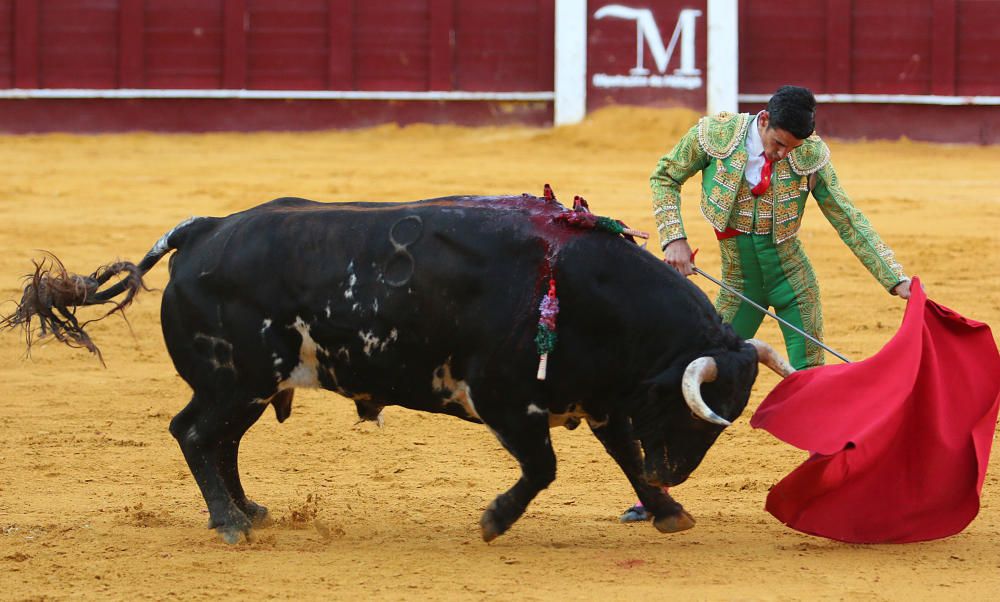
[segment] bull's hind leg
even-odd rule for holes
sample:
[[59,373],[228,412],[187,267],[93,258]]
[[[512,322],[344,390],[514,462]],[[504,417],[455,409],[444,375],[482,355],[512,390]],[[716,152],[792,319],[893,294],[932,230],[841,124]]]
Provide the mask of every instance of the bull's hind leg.
[[232,398],[214,399],[196,392],[191,401],[171,422],[170,431],[177,440],[208,507],[210,518],[210,528],[215,528],[227,543],[237,543],[242,535],[248,535],[259,508],[266,514],[264,510],[247,499],[238,478],[236,458],[240,439],[263,412],[266,406],[252,401],[236,401]]
[[247,497],[241,483],[238,468],[238,455],[240,439],[232,440],[227,439],[220,444],[219,463],[219,469],[227,489],[233,498],[236,505],[250,520],[253,527],[266,526],[269,521],[267,508],[254,502]]
[[606,423],[600,426],[590,425],[593,432],[619,466],[633,487],[644,507],[653,517],[654,526],[662,532],[674,532],[692,528],[695,522],[692,516],[677,502],[661,488],[648,484],[642,476],[642,460],[639,443],[633,439],[627,420],[622,416],[612,415]]
[[547,414],[520,414],[501,417],[496,421],[483,417],[500,442],[518,461],[522,470],[522,476],[512,488],[496,497],[483,514],[480,522],[483,539],[488,542],[507,531],[524,512],[528,504],[545,488],[554,481],[556,472],[556,458],[551,445]]

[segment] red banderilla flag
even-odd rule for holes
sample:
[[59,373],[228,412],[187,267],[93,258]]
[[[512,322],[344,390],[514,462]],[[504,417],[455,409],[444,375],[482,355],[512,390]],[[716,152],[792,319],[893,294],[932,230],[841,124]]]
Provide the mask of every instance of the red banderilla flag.
[[796,530],[841,541],[859,543],[903,543],[947,537],[963,530],[977,515],[1000,403],[1000,356],[988,325],[964,317],[928,299],[915,278],[902,324],[896,335],[873,357],[855,363],[820,367],[797,372],[782,381],[765,399],[751,420],[752,427],[762,428],[787,443],[811,452],[810,458],[774,486],[767,498],[766,511]]

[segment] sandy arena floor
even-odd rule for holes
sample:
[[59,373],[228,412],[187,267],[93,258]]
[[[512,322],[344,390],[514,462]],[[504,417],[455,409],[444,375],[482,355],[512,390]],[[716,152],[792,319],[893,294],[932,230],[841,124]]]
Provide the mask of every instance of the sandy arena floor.
[[[767,490],[805,455],[748,426],[749,416],[777,380],[769,373],[759,379],[747,413],[722,436],[690,481],[673,492],[699,522],[695,529],[669,537],[648,525],[620,525],[616,517],[634,498],[623,476],[586,428],[553,431],[560,475],[508,534],[487,546],[479,538],[479,513],[519,475],[515,463],[484,428],[451,418],[387,408],[385,428],[356,424],[353,403],[321,391],[299,391],[291,420],[280,426],[269,410],[243,441],[241,468],[249,495],[270,507],[275,523],[244,544],[228,547],[208,531],[201,496],[166,425],[190,396],[166,355],[159,326],[160,289],[142,294],[128,313],[133,332],[117,317],[93,326],[92,334],[104,351],[107,369],[86,352],[48,343],[25,361],[22,338],[9,332],[0,340],[0,599],[372,599],[512,599],[516,600],[687,599],[989,599],[1000,593],[1000,473],[996,460],[986,480],[981,513],[965,532],[946,540],[905,546],[846,545],[790,531],[762,510]],[[137,261],[164,232],[189,215],[225,215],[288,194],[328,201],[401,201],[455,194],[536,193],[549,181],[564,202],[583,194],[596,212],[653,230],[647,178],[657,160],[698,116],[685,111],[609,109],[580,126],[550,130],[387,126],[365,131],[283,134],[46,136],[0,137],[0,216],[0,301],[19,297],[19,281],[43,248],[81,274],[118,257]],[[831,143],[840,179],[910,271],[922,277],[932,299],[1000,328],[1000,147],[945,146],[904,142]],[[858,263],[812,204],[801,233],[823,285],[828,343],[853,359],[872,355],[892,336],[905,304],[886,294]],[[684,216],[702,268],[718,273],[718,249],[697,208],[697,184],[685,192]],[[166,260],[148,275],[149,285],[163,289]],[[767,323],[760,336],[779,345],[778,329]],[[712,283],[695,281],[714,297]]]

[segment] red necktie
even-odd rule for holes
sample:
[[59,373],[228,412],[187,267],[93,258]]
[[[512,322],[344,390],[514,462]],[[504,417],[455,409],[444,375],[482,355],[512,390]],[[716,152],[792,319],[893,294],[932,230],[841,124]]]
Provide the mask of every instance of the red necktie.
[[751,189],[752,194],[755,196],[761,196],[768,188],[770,183],[772,171],[772,162],[765,157],[765,162],[761,169],[760,180],[758,184]]

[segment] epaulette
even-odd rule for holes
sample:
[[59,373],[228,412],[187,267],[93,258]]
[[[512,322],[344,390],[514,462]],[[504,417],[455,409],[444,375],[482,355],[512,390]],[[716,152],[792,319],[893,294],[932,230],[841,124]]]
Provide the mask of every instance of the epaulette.
[[699,120],[698,129],[698,139],[700,147],[709,155],[718,159],[723,159],[729,156],[744,140],[751,117],[748,113],[731,113],[723,111],[715,115],[705,116]]
[[798,175],[810,175],[822,169],[830,160],[830,152],[829,148],[815,132],[805,140],[802,145],[792,150],[788,157],[792,170]]

